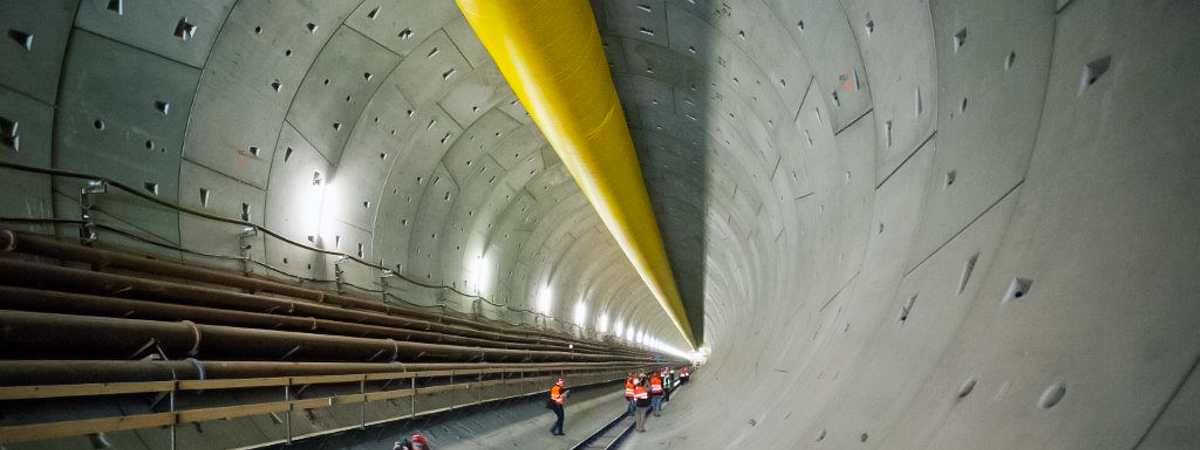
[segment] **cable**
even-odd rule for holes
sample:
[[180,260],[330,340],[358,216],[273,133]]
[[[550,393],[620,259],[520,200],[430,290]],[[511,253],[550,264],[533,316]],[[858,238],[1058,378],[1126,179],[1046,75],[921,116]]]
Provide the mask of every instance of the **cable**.
[[[463,292],[452,286],[427,284],[411,279],[385,266],[379,265],[348,254],[314,247],[295,241],[264,227],[250,222],[231,219],[173,204],[109,178],[96,175],[57,169],[35,167],[0,161],[0,167],[19,171],[89,180],[97,180],[120,189],[144,200],[188,215],[229,224],[237,225],[262,231],[267,235],[293,246],[326,255],[338,256],[381,271],[387,271],[411,284],[430,289],[441,289],[450,291],[467,298],[476,299],[496,307],[502,307],[514,312],[532,314],[549,318],[557,323],[567,324],[560,319],[528,309],[517,309],[504,304],[496,303],[480,295]],[[248,258],[207,254],[177,246],[173,244],[158,242],[109,226],[96,224],[97,227],[111,231],[142,242],[174,250],[202,256],[243,261]],[[69,219],[48,219],[0,218],[1,221],[32,223],[65,224],[83,225],[85,221]],[[275,267],[251,259],[249,260],[270,270],[299,280],[320,283],[336,283],[338,280],[318,280],[291,275]],[[343,284],[371,293],[383,293],[385,290],[375,290],[343,282]]]

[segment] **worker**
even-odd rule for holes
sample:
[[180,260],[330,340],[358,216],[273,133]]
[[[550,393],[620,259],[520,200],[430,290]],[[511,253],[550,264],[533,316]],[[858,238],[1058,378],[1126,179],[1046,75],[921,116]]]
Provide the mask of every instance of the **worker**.
[[630,373],[626,380],[624,394],[628,404],[626,416],[633,416],[636,408],[634,396],[635,395],[634,382],[636,379],[636,373]]
[[415,433],[409,438],[403,441],[395,442],[393,450],[430,450],[426,437],[419,432]]
[[660,373],[656,371],[652,375],[650,379],[650,390],[651,410],[654,416],[660,416],[663,394],[664,396],[663,382]]
[[635,425],[635,429],[640,432],[645,432],[644,425],[647,410],[650,404],[649,396],[640,378],[634,378],[634,397],[636,404]]
[[679,374],[681,384],[685,384],[690,378],[690,368],[686,366],[680,369],[680,376]]
[[666,403],[670,401],[670,396],[673,388],[677,386],[675,379],[675,372],[672,370],[668,370],[663,377],[663,386],[664,394],[662,400],[662,402]]
[[567,393],[564,387],[564,379],[558,378],[556,382],[550,389],[550,398],[547,406],[551,408],[556,416],[556,423],[550,428],[550,432],[554,435],[564,435],[563,428],[564,416],[563,403]]

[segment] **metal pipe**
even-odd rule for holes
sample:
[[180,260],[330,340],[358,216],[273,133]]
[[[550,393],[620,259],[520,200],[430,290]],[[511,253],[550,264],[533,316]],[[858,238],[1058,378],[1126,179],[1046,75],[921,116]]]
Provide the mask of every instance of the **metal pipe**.
[[[200,336],[195,325],[189,322],[160,322],[16,311],[6,311],[0,317],[0,357],[13,359],[71,357],[87,356],[92,358],[137,359],[158,348],[175,359],[192,356],[197,352],[200,346]],[[128,326],[136,322],[137,326]]]
[[10,230],[0,230],[0,251],[26,253],[66,260],[83,261],[99,267],[110,267],[239,288],[254,292],[268,292],[301,299],[383,313],[389,315],[399,313],[426,324],[442,324],[446,326],[458,326],[463,333],[473,332],[475,337],[486,339],[495,339],[502,334],[509,340],[520,339],[527,343],[539,344],[544,341],[611,352],[614,348],[607,348],[534,331],[522,330],[510,327],[500,327],[453,317],[428,313],[414,308],[401,308],[372,301],[279,283],[275,281],[252,278],[145,256],[137,256],[61,242],[43,236]]
[[[462,336],[491,341],[528,342],[528,339],[512,339],[503,334],[483,332],[467,328],[393,316],[367,311],[358,311],[330,306],[220,290],[213,288],[185,285],[118,275],[51,266],[0,258],[0,281],[30,286],[54,286],[55,288],[104,292],[119,292],[123,295],[189,305],[257,312],[263,311],[276,314],[302,315],[342,322],[400,328],[406,330],[435,332]],[[611,352],[621,354],[627,352]]]
[[553,350],[550,346],[509,342],[458,336],[444,333],[409,330],[393,327],[344,322],[333,320],[221,309],[71,293],[5,286],[0,286],[0,308],[16,310],[168,321],[189,319],[196,323],[319,333],[349,336],[389,338],[403,340],[512,349],[537,350]]
[[682,335],[694,350],[696,343],[675,283],[645,186],[638,161],[606,60],[593,12],[587,0],[456,0],[466,19],[544,135],[554,149],[642,279]]
[[527,370],[550,366],[557,367],[562,366],[574,371],[587,371],[614,368],[634,368],[647,366],[646,361],[634,362],[616,360],[607,362],[556,364],[513,363],[342,363],[318,362],[224,361],[205,361],[187,359],[174,361],[146,360],[0,360],[0,386],[108,383],[146,381],[258,378],[329,375],[493,369],[516,370]]
[[263,359],[323,361],[385,361],[433,359],[467,361],[606,361],[613,358],[607,355],[572,355],[566,352],[503,349],[398,341],[390,339],[366,338],[197,324],[188,321],[170,322],[17,311],[7,311],[0,319],[0,357],[11,358],[42,357],[100,357],[118,359],[140,357],[151,349],[159,349],[169,359],[195,356],[251,360]]

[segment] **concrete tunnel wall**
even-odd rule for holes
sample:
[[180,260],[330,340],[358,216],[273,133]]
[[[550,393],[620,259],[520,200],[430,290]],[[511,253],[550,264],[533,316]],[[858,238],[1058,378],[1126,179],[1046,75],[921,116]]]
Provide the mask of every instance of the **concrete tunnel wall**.
[[[774,448],[1078,448],[1149,449],[1188,448],[1198,441],[1200,334],[1200,200],[1200,92],[1191,81],[1200,69],[1200,4],[1191,1],[1061,0],[899,2],[870,0],[740,1],[597,0],[592,3],[689,317],[700,313],[710,358],[688,395],[705,403],[656,443]],[[513,96],[452,2],[357,0],[309,2],[0,1],[0,62],[0,161],[107,176],[174,204],[264,226],[290,238],[395,268],[411,301],[594,336],[612,335],[617,324],[682,348],[678,336]],[[112,189],[97,201],[97,221],[185,249],[237,256],[240,227],[176,213]],[[80,219],[80,180],[3,169],[0,217]],[[293,276],[331,279],[336,259],[258,235],[250,257]],[[210,258],[149,245],[101,229],[100,241],[211,262]],[[346,280],[366,288],[379,284],[379,271],[346,263]],[[5,226],[77,237],[76,226],[8,221]],[[488,302],[416,283],[481,294]]]

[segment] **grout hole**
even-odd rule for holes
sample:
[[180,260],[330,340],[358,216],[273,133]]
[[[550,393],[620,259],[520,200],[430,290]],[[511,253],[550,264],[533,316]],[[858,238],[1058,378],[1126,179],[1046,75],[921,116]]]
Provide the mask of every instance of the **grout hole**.
[[94,128],[101,131],[105,130],[106,126],[105,122],[101,120],[97,119],[93,123]]
[[155,195],[159,195],[159,186],[157,183],[149,182],[144,182],[143,185],[144,189],[150,192]]
[[251,205],[247,203],[243,202],[241,205],[241,215],[242,221],[247,222],[251,221]]
[[335,235],[334,246],[336,248],[340,248],[341,238],[341,236],[339,235]]
[[1050,386],[1043,392],[1038,401],[1039,406],[1044,409],[1048,409],[1060,402],[1065,395],[1065,384],[1060,381]]
[[144,144],[145,148],[148,149],[153,149],[154,147],[154,142],[151,140],[146,140]]
[[448,80],[452,75],[456,73],[455,69],[451,68],[450,70],[442,74],[442,76],[443,80]]
[[282,88],[282,84],[279,79],[275,79],[270,85],[272,89],[276,92],[281,92]]
[[1015,52],[1010,52],[1007,56],[1005,60],[1004,67],[1006,71],[1012,68],[1015,61],[1015,56],[1016,58]]
[[380,153],[380,155],[379,155],[381,160],[385,160],[388,158],[388,154],[386,153]]
[[110,11],[115,12],[119,15],[123,15],[123,0],[109,0],[107,4],[107,9]]
[[841,106],[840,101],[840,99],[836,90],[834,90],[831,94],[832,99],[836,107],[837,106]]
[[439,53],[441,51],[436,47],[435,47],[427,54],[427,58],[431,58]]
[[1013,300],[1021,298],[1028,293],[1034,280],[1022,278],[1014,278],[1010,283],[1010,285],[1001,303],[1003,304]]
[[256,35],[260,35],[262,31],[262,27],[261,26],[257,26],[254,28],[254,32]]
[[312,184],[315,186],[319,186],[323,184],[323,179],[322,174],[318,171],[314,171]]
[[1111,63],[1111,57],[1105,57],[1091,62],[1086,65],[1083,70],[1079,91],[1080,95],[1088,87],[1097,82],[1102,75],[1108,71]]
[[919,86],[915,88],[915,112],[914,117],[920,116],[923,112],[923,104],[920,87]]
[[319,26],[315,24],[310,22],[306,26],[310,33],[311,33],[315,34],[319,27]]
[[944,179],[944,183],[943,188],[951,186],[956,180],[956,170],[951,171],[947,172]]
[[341,123],[340,122],[336,122],[332,124],[332,126],[335,130],[336,131],[340,131],[342,127]]
[[969,281],[976,263],[980,254],[975,252],[964,264],[964,266],[960,276],[960,281],[955,295],[961,295]]
[[967,106],[967,98],[964,97],[961,102],[960,105],[960,113],[965,112],[965,110]]
[[802,21],[798,21],[796,26],[799,31],[803,32],[805,28],[805,25],[803,21],[801,20]]
[[164,116],[169,114],[170,104],[166,102],[159,101],[155,101],[154,104],[156,110],[160,112]]
[[963,28],[953,35],[953,49],[956,54],[964,43],[967,36],[967,29]]
[[201,206],[207,208],[208,206],[211,195],[211,190],[206,188],[199,188]]
[[376,19],[381,9],[381,7],[377,7],[370,11],[367,15],[368,18],[373,20]]
[[364,208],[368,208],[370,207],[370,203],[369,201],[365,201],[362,203]]
[[31,51],[32,49],[33,35],[14,29],[8,29],[8,36],[18,43],[23,48],[27,51]]
[[364,257],[364,244],[360,243],[358,244],[357,245],[357,255],[360,259]]
[[827,434],[826,430],[822,429],[814,440],[814,442],[820,442],[824,440]]
[[890,119],[884,123],[886,148],[891,148],[893,144],[893,123]]
[[874,24],[873,20],[870,20],[866,23],[865,28],[867,37],[870,38],[872,35],[874,31]]
[[960,399],[964,398],[972,392],[975,387],[977,382],[974,378],[970,378],[961,386],[957,394],[957,398]]
[[368,72],[364,72],[363,76],[365,80],[365,81],[369,81],[373,78],[373,74],[372,74]]
[[260,148],[256,146],[250,146],[249,149],[249,153],[253,156],[258,157],[260,154]]
[[409,29],[407,28],[403,30],[397,35],[403,40],[406,40],[411,38],[412,37],[414,33]]
[[188,20],[184,17],[179,20],[174,31],[174,36],[183,40],[186,41],[194,36],[197,26],[186,21]]
[[913,294],[915,295],[910,296],[906,303],[902,308],[898,317],[898,321],[902,324],[906,323],[906,321],[914,305],[917,298],[917,294]]
[[284,157],[284,161],[286,164],[292,155],[293,151],[291,147],[287,147],[285,151]]
[[641,4],[637,5],[638,9],[648,13],[652,12],[652,10],[651,6],[644,4]]
[[639,33],[649,36],[654,36],[654,31],[651,29],[649,29],[642,27],[640,28],[639,29]]

